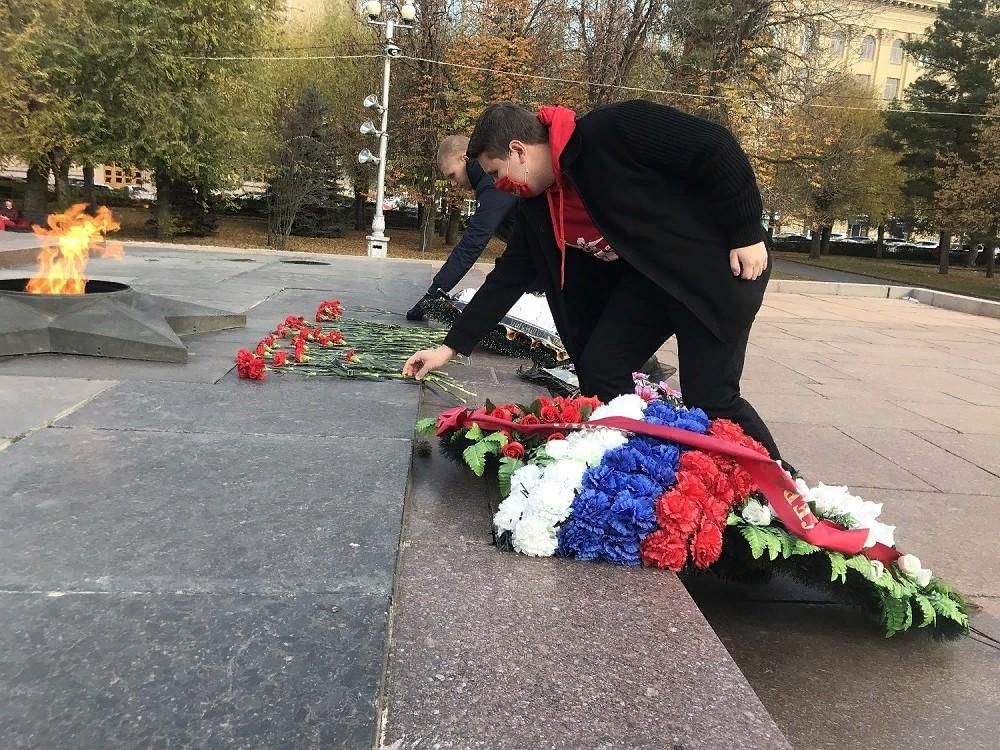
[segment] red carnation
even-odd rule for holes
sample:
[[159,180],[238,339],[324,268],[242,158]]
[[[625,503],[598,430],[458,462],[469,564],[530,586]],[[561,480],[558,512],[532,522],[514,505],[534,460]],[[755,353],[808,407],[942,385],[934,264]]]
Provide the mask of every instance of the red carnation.
[[679,572],[684,566],[687,560],[688,548],[685,538],[679,537],[663,529],[659,529],[646,536],[641,543],[641,556],[645,565]]
[[708,486],[713,482],[715,478],[719,473],[719,469],[717,464],[713,457],[708,454],[701,451],[693,450],[684,452],[680,459],[679,466],[680,470],[692,473],[696,475]]
[[706,519],[700,526],[691,543],[691,552],[695,565],[700,568],[706,568],[718,560],[721,554],[722,546],[722,533],[720,527],[714,523]]
[[342,316],[343,312],[343,306],[341,302],[337,300],[329,300],[321,302],[317,309],[315,318],[317,322],[323,321],[336,320]]
[[698,502],[687,495],[674,489],[663,494],[656,503],[655,509],[657,522],[660,527],[686,539],[695,531],[702,518],[702,511]]
[[526,453],[524,446],[519,442],[514,441],[508,443],[501,449],[504,456],[516,459],[522,459]]
[[272,361],[272,365],[277,368],[284,367],[287,363],[288,357],[288,353],[285,351],[279,351],[274,353]]
[[576,399],[577,406],[582,409],[589,406],[591,410],[595,410],[603,404],[600,399],[596,397],[580,397]]
[[258,356],[246,349],[241,349],[237,354],[236,359],[236,363],[238,375],[241,378],[256,380],[263,380],[266,378],[265,367],[265,362],[263,358]]
[[359,354],[355,351],[352,350],[347,352],[344,356],[345,361],[349,363],[353,363],[359,359]]
[[294,316],[290,315],[285,318],[284,324],[288,327],[294,329],[302,329],[305,325],[305,321],[304,317],[300,316]]
[[255,354],[258,356],[265,356],[267,349],[267,345],[263,340],[256,345]]
[[552,432],[546,439],[546,441],[563,440],[565,439],[565,435],[560,432]]
[[680,471],[677,475],[677,480],[675,485],[672,490],[689,498],[702,505],[709,492],[705,485],[696,474],[692,472]]
[[540,415],[541,421],[547,423],[557,423],[560,419],[560,415],[558,410],[554,406],[550,405],[541,407]]

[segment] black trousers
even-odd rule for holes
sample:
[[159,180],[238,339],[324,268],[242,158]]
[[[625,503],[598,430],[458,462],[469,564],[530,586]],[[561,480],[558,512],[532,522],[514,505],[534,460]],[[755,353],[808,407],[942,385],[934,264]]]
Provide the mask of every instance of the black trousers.
[[740,384],[750,330],[749,326],[735,341],[722,342],[681,304],[660,287],[622,260],[608,263],[568,250],[565,295],[576,298],[570,309],[583,312],[570,322],[574,352],[570,352],[575,365],[582,393],[606,400],[634,390],[632,376],[672,335],[677,337],[680,382],[685,404],[690,407],[700,407],[712,418],[726,418],[739,424],[746,433],[763,444],[774,459],[780,459],[779,450],[766,425],[754,409],[740,394]]

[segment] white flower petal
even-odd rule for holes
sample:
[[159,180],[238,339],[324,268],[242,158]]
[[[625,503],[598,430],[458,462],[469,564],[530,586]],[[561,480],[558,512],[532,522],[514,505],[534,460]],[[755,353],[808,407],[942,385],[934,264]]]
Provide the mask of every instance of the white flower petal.
[[555,527],[539,516],[525,515],[517,525],[512,536],[512,543],[516,551],[526,555],[544,557],[554,555],[558,547]]

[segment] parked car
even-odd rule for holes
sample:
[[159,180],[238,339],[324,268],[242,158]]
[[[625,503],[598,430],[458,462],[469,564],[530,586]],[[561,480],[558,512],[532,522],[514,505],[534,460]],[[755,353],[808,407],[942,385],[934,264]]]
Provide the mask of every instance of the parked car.
[[855,244],[874,244],[876,240],[866,237],[846,237],[839,241]]
[[780,233],[775,235],[773,239],[775,243],[790,243],[809,242],[810,238],[805,235],[797,233]]

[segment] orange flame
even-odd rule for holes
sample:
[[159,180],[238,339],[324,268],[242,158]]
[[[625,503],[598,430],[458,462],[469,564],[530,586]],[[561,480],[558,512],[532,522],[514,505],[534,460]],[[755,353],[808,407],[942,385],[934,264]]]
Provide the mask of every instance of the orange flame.
[[76,295],[84,293],[87,279],[84,273],[91,252],[104,257],[123,257],[123,249],[119,243],[98,243],[106,232],[119,230],[120,226],[113,218],[107,207],[100,207],[95,217],[85,213],[86,204],[76,204],[61,214],[49,215],[48,228],[35,225],[33,229],[35,235],[41,238],[43,245],[39,253],[39,272],[26,286],[25,291],[34,294]]

